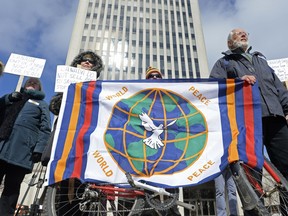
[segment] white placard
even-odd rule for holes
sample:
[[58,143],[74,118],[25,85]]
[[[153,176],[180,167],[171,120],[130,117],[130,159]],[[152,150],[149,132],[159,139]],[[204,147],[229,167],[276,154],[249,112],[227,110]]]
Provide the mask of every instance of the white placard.
[[270,67],[274,70],[276,74],[282,82],[288,80],[288,58],[282,58],[284,59],[279,59],[271,60],[267,61]]
[[62,65],[58,65],[57,68],[55,86],[55,92],[64,92],[70,83],[75,83],[87,81],[95,81],[97,76],[96,72],[94,71],[84,70],[84,69],[68,66]]
[[11,53],[10,57],[9,58],[5,67],[5,71],[3,72],[19,75],[40,78],[44,68],[46,61],[45,59],[42,59],[28,56]]

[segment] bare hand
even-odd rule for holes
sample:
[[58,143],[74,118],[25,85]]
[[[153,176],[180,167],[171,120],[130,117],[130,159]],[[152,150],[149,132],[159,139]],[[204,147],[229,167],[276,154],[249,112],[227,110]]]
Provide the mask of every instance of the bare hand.
[[247,82],[251,85],[255,84],[256,80],[255,76],[251,75],[243,75],[245,76],[241,77],[241,79]]

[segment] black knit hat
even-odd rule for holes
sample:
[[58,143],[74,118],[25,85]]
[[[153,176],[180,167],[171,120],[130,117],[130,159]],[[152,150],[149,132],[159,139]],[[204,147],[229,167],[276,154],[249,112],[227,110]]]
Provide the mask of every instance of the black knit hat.
[[95,53],[91,51],[84,51],[76,56],[73,60],[70,66],[75,67],[77,67],[78,64],[81,64],[81,62],[84,56],[88,56],[93,59],[95,63],[94,64],[93,69],[92,67],[91,71],[95,71],[97,74],[97,78],[99,77],[101,72],[104,68],[104,65],[102,60],[100,56]]
[[29,81],[30,83],[31,79],[33,82],[37,82],[39,86],[39,91],[42,91],[42,84],[39,78],[31,77],[27,79],[24,85],[24,89],[27,85]]

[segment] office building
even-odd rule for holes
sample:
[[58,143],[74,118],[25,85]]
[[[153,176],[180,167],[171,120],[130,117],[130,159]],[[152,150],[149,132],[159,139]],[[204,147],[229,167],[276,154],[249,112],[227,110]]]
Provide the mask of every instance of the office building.
[[208,66],[204,41],[200,18],[198,0],[100,0],[80,0],[79,4],[66,62],[69,64],[78,53],[85,50],[91,50],[101,55],[104,61],[105,68],[101,78],[110,80],[133,79],[143,79],[147,67],[151,66],[159,68],[166,78],[193,78],[208,77]]

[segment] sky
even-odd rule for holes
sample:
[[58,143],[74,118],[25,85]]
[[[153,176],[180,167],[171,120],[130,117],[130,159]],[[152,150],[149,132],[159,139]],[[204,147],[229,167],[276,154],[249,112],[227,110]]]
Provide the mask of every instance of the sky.
[[[44,69],[41,79],[46,96],[45,100],[49,102],[54,93],[54,84],[56,69],[57,65],[64,65],[67,53],[78,4],[78,0],[51,0],[47,1],[31,0],[11,0],[2,2],[1,6],[0,21],[0,61],[6,63],[11,53],[46,59],[46,63]],[[249,32],[249,40],[253,50],[262,52],[268,60],[284,58],[288,58],[288,44],[287,42],[288,30],[287,26],[288,16],[287,10],[288,6],[288,0],[199,0],[202,25],[206,47],[206,51],[210,70],[217,59],[221,57],[221,52],[227,50],[226,42],[228,34],[232,29],[240,27]],[[6,73],[0,77],[0,96],[14,91],[18,82],[19,76]]]
[[[46,63],[42,75],[40,79],[46,96],[45,100],[49,102],[54,93],[54,83],[57,65],[64,65],[65,63],[74,22],[78,4],[78,0],[51,0],[47,1],[31,0],[10,0],[8,1],[3,1],[1,5],[0,22],[0,60],[6,64],[11,53],[12,53],[39,58],[46,59]],[[14,91],[16,87],[20,76],[6,73],[0,77],[0,96]]]

